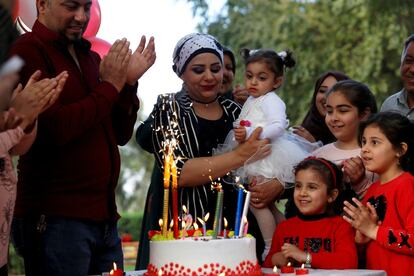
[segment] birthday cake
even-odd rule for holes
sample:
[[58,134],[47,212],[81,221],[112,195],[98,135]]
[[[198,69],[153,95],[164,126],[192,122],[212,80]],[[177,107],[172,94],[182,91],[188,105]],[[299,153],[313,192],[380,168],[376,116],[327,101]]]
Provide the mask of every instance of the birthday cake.
[[197,238],[189,238],[173,240],[155,241],[150,241],[150,258],[146,276],[164,275],[183,275],[181,276],[206,275],[211,276],[220,274],[228,276],[232,275],[251,276],[262,275],[261,270],[256,257],[256,240],[252,237],[221,239],[211,239],[211,237],[201,237]]

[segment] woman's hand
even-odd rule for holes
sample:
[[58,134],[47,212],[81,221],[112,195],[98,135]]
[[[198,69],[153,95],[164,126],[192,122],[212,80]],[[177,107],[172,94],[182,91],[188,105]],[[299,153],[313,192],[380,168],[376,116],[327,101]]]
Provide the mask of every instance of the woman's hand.
[[364,244],[368,243],[371,239],[366,236],[360,232],[361,231],[356,230],[355,241],[356,244]]
[[0,111],[0,132],[7,131],[5,130],[13,129],[20,125],[23,119],[24,118],[20,117],[17,115],[15,110],[11,107],[9,110],[5,111]]
[[352,198],[352,200],[356,206],[347,201],[344,202],[344,210],[347,215],[343,216],[344,220],[351,224],[353,227],[367,237],[375,241],[378,229],[378,216],[374,207],[369,203],[365,206],[356,198]]
[[232,93],[233,93],[233,97],[235,101],[241,105],[243,105],[246,101],[249,95],[248,91],[247,90],[244,86],[237,84],[234,89]]
[[310,142],[312,143],[316,142],[315,138],[314,137],[307,129],[302,126],[294,126],[293,129],[293,133],[300,136],[304,138]]
[[359,184],[364,178],[365,176],[365,168],[363,164],[362,159],[358,156],[344,160],[342,164],[343,166],[343,172],[348,176],[352,186]]
[[253,132],[247,140],[236,148],[235,151],[243,162],[243,164],[249,160],[249,162],[253,162],[261,159],[267,156],[271,153],[271,148],[269,144],[269,139],[259,139],[262,128],[258,126]]
[[52,105],[57,99],[62,91],[68,77],[66,70],[54,78],[50,79],[46,78],[39,80],[41,73],[39,70],[32,74],[25,87],[19,84],[13,93],[12,99],[10,105],[23,120],[20,125],[24,129],[30,125],[33,124],[39,114]]
[[301,263],[305,263],[306,261],[306,253],[298,248],[298,247],[292,244],[288,243],[283,243],[285,244],[281,247],[281,251],[283,255],[286,259],[291,258],[295,259],[297,262]]
[[272,255],[271,262],[272,260],[272,265],[275,265],[279,267],[287,265],[288,261],[289,262],[288,258],[286,258],[282,252],[279,252]]
[[281,183],[276,179],[271,179],[266,182],[259,184],[261,185],[256,185],[257,181],[255,177],[250,185],[249,190],[251,193],[251,206],[258,209],[264,208],[274,203],[276,199],[280,196],[284,189]]

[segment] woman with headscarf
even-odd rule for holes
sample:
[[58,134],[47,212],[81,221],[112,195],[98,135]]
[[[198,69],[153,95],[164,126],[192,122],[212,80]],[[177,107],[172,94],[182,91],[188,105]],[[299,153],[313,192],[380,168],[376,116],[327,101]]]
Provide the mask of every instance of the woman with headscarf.
[[[231,152],[213,156],[213,149],[223,142],[227,134],[233,127],[233,123],[240,113],[239,105],[232,101],[221,97],[219,93],[223,76],[223,49],[219,42],[211,35],[195,33],[186,36],[179,40],[174,50],[173,57],[173,69],[177,76],[183,80],[183,89],[177,93],[160,95],[152,112],[146,121],[140,125],[137,131],[137,142],[143,149],[154,154],[156,161],[147,197],[143,221],[137,264],[137,269],[145,269],[148,263],[149,251],[148,230],[159,229],[158,220],[162,217],[163,197],[163,174],[164,144],[168,141],[174,140],[178,143],[173,152],[173,157],[177,164],[178,178],[178,206],[184,205],[193,218],[202,217],[209,213],[213,215],[216,202],[216,196],[211,189],[211,181],[224,176],[230,171],[241,166],[253,155],[259,152],[258,157],[264,157],[269,153],[268,140],[259,140],[260,128],[256,129],[251,138]],[[237,191],[230,185],[223,184],[224,193],[223,216],[227,218],[231,226],[235,216]],[[282,189],[279,183],[275,183],[274,193],[280,193]],[[207,224],[207,229],[212,229],[213,219],[208,219]],[[249,228],[255,225],[254,221],[249,221]]]

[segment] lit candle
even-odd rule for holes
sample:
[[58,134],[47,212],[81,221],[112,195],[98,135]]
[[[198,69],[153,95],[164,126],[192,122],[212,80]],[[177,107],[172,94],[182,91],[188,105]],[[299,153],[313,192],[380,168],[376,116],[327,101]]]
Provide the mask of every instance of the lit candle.
[[171,220],[169,226],[169,230],[170,232],[173,227],[173,223],[174,223],[172,219]]
[[184,220],[182,222],[182,239],[185,239],[186,235],[186,224]]
[[[249,207],[251,195],[251,192],[247,191],[246,194],[246,198],[244,202],[243,212],[241,217],[242,219],[240,225],[239,234],[244,233],[245,227],[244,228],[245,219],[244,221],[245,216],[247,218],[247,215]],[[245,220],[247,221],[247,219]]]
[[117,276],[123,276],[123,271],[121,269],[117,269],[117,266],[115,262],[113,264],[113,268],[110,272],[110,275]]
[[163,215],[163,221],[165,221],[165,223],[163,223],[162,233],[165,238],[167,236],[168,220],[168,213],[169,195],[169,189],[167,188],[165,189],[164,190],[164,198]]
[[206,236],[206,227],[207,221],[209,218],[210,214],[208,212],[204,217],[204,222],[206,223],[203,224],[204,236]]
[[296,275],[309,275],[309,270],[305,268],[305,266],[306,265],[302,264],[301,268],[296,269]]
[[294,268],[292,267],[290,262],[287,262],[289,263],[285,266],[282,266],[281,269],[281,273],[294,273]]
[[228,224],[227,220],[224,216],[224,225],[223,238],[225,239],[227,236],[227,229],[226,229]]
[[197,222],[195,222],[193,223],[194,231],[194,237],[198,237],[199,235],[199,229],[198,231],[199,228]]
[[163,223],[162,233],[165,238],[167,236],[168,220],[168,214],[169,196],[170,176],[171,159],[172,159],[170,154],[169,147],[167,147],[167,149],[165,153],[164,154],[164,179],[163,177],[164,183],[164,196],[163,215],[163,219],[164,225]]
[[163,219],[159,219],[159,224],[161,232],[162,231],[163,225]]
[[[197,217],[198,222],[199,221],[203,228],[203,233],[205,230],[205,224],[203,220],[204,219],[202,219],[199,217]],[[205,235],[204,232],[203,235]]]
[[234,232],[235,230],[234,236],[237,237],[238,237],[240,232],[241,214],[242,210],[243,194],[243,189],[239,188],[238,193],[237,207],[236,212],[235,225]]
[[247,236],[248,230],[248,224],[247,217],[243,217],[244,224],[243,235],[244,237]]
[[175,161],[172,161],[171,164],[172,184],[172,212],[174,224],[174,229],[173,234],[174,232],[174,237],[176,240],[179,236],[178,223],[178,190],[177,173],[177,169]]
[[223,204],[223,199],[224,193],[221,188],[218,188],[217,200],[216,205],[215,214],[213,228],[213,238],[216,239],[218,235],[220,220],[220,212],[222,208]]
[[264,276],[280,276],[280,274],[278,272],[277,266],[274,266],[273,269],[273,273],[269,274],[269,273],[264,274]]
[[273,269],[273,275],[275,276],[279,276],[280,274],[279,275],[277,266],[274,266]]
[[202,225],[203,227],[203,235],[206,236],[206,223],[209,217],[209,213],[207,213],[204,217],[203,219],[202,219],[198,217],[197,218]]
[[163,179],[164,183],[164,188],[169,188],[170,182],[170,176],[171,160],[171,156],[168,145],[164,154],[164,175]]

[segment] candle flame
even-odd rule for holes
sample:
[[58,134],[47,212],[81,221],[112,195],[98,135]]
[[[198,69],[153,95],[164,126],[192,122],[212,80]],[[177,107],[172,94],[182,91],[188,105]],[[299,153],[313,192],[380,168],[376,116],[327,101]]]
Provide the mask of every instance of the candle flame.
[[243,216],[243,219],[244,223],[247,223],[248,221],[246,216]]
[[163,225],[163,220],[161,217],[158,222],[160,227],[161,229]]
[[199,228],[197,222],[194,222],[193,225],[195,231],[197,231]]
[[227,228],[228,224],[228,222],[226,218],[224,216],[224,227]]
[[186,207],[184,204],[182,207],[184,213],[187,214],[187,213],[188,212]]
[[291,262],[287,262],[289,263],[286,265],[290,267],[291,266]]
[[182,223],[182,229],[186,228],[186,224],[185,221],[182,221],[181,225]]
[[209,218],[210,214],[208,213],[207,213],[204,218],[204,220],[206,223]]
[[225,276],[225,272],[221,273],[220,272],[219,276]]
[[162,276],[163,274],[163,272],[161,268],[158,272],[158,276]]
[[198,217],[197,216],[197,220],[199,220],[199,222],[203,225],[206,223],[202,220],[204,219],[202,219]]
[[305,264],[302,264],[301,267],[301,269],[304,269],[305,268]]
[[170,226],[169,224],[170,228],[172,228],[174,224],[173,218],[170,222]]
[[113,268],[110,272],[110,275],[114,275],[115,271],[117,270],[117,266],[115,262],[113,262]]
[[209,178],[211,182],[211,190],[214,190],[212,191],[216,190],[218,192],[222,190],[222,185],[219,181],[220,181],[220,177],[219,179],[218,177],[218,182],[214,181],[213,180],[211,176],[209,176]]
[[276,267],[278,266],[274,266],[273,268],[273,272],[276,273],[277,273],[278,268]]

